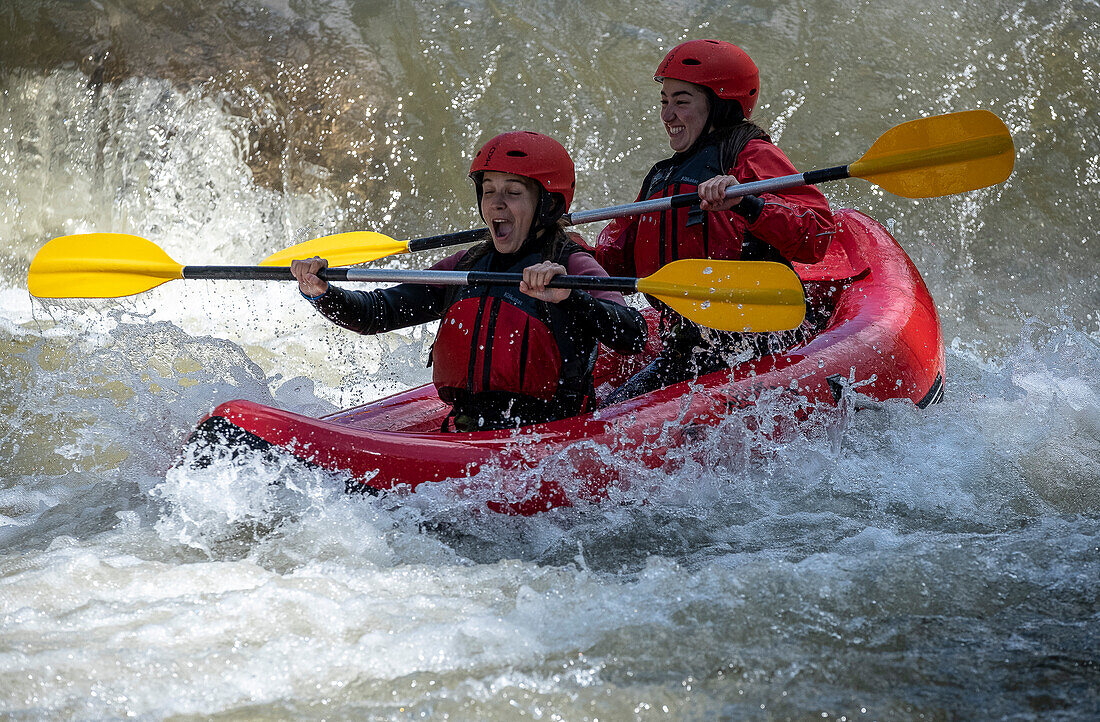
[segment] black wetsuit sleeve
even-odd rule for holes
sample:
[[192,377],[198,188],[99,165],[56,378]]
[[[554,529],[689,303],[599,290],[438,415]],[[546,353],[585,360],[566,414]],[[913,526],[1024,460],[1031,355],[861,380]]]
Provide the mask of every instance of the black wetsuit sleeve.
[[731,209],[746,219],[750,224],[755,223],[761,214],[765,206],[764,200],[755,195],[745,195],[742,200]]
[[584,332],[619,353],[628,354],[640,353],[645,348],[647,337],[647,326],[643,317],[636,309],[615,302],[599,299],[580,289],[573,289],[568,297],[561,302],[570,316],[574,324],[578,325]]
[[390,288],[371,291],[353,291],[340,288],[330,284],[327,291],[318,298],[310,299],[311,304],[324,316],[341,327],[363,334],[375,334],[438,320],[444,316],[446,293],[444,287],[419,284],[401,284]]

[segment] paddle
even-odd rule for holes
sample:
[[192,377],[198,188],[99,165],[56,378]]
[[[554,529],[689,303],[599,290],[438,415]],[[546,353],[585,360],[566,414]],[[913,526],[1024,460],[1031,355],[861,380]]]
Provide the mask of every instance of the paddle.
[[[771,331],[792,329],[801,324],[806,310],[801,282],[791,269],[779,263],[693,259],[674,262],[645,278],[570,276],[556,276],[548,285],[552,287],[629,292],[639,291],[659,298],[682,315],[702,325],[726,331]],[[175,279],[294,280],[288,268],[255,266],[181,266],[148,239],[126,234],[83,234],[58,237],[43,245],[32,261],[28,275],[28,288],[34,296],[45,298],[108,298],[138,294]],[[437,285],[519,285],[522,274],[463,271],[327,268],[322,275],[328,280],[418,283]]]
[[302,242],[270,256],[259,263],[264,266],[289,266],[291,260],[319,256],[326,258],[332,266],[343,266],[364,263],[390,256],[482,241],[489,239],[489,228],[481,228],[405,241],[399,241],[381,233],[370,231],[355,231],[325,236]]
[[[847,178],[863,178],[896,195],[912,198],[936,197],[974,190],[1002,182],[1010,175],[1014,165],[1014,146],[1008,129],[996,115],[987,110],[972,110],[913,120],[894,127],[882,134],[862,157],[854,163],[741,184],[727,190],[727,197],[752,195]],[[470,242],[487,237],[487,228],[402,242],[376,232],[351,232],[313,239],[282,250],[261,261],[263,266],[288,266],[291,260],[318,256],[328,259],[331,265],[349,265],[368,262],[394,254],[430,249]],[[566,225],[575,225],[693,205],[700,201],[696,192],[563,215]]]

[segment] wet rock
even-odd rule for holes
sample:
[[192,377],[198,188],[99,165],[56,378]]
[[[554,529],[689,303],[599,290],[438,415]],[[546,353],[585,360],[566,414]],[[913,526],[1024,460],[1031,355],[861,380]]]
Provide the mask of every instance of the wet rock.
[[352,19],[327,8],[296,11],[288,5],[261,7],[229,0],[214,3],[191,0],[170,3],[111,0],[72,3],[53,0],[15,0],[0,7],[0,76],[14,70],[46,72],[62,68],[77,68],[87,76],[89,88],[96,89],[136,76],[166,79],[182,91],[194,89],[220,99],[226,111],[242,119],[246,159],[258,183],[278,191],[331,192],[336,198],[350,200],[370,193],[372,126],[384,120],[378,83],[371,83],[371,78],[384,78],[385,72]]

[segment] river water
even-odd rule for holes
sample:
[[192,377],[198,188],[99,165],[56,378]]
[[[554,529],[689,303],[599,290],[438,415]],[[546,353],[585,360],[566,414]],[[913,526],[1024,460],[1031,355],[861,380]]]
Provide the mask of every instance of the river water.
[[[1100,716],[1100,248],[1094,231],[1100,212],[1100,8],[1094,0],[629,2],[354,2],[350,0],[4,1],[0,19],[0,716],[13,719],[408,719],[1090,719]],[[126,300],[43,302],[28,297],[25,275],[34,252],[52,236],[107,230],[147,236],[183,264],[253,263],[270,252],[317,235],[366,228],[404,239],[479,226],[465,172],[473,148],[497,131],[528,127],[558,137],[578,161],[577,211],[631,201],[648,166],[667,153],[651,71],[670,46],[690,37],[726,38],[744,46],[763,69],[759,119],[801,169],[854,162],[884,130],[906,120],[953,110],[988,107],[1008,123],[1019,153],[1014,175],[1000,187],[920,202],[891,196],[860,180],[823,186],[834,207],[858,207],[890,227],[929,282],[947,338],[947,400],[922,412],[906,404],[834,413],[797,439],[744,445],[745,426],[735,419],[703,438],[710,464],[644,474],[651,497],[521,519],[496,516],[437,487],[400,501],[344,497],[341,478],[280,462],[221,463],[201,472],[172,468],[187,433],[214,404],[239,396],[317,415],[423,382],[431,328],[357,339],[316,317],[290,284],[178,281]],[[390,260],[416,268],[438,256]]]

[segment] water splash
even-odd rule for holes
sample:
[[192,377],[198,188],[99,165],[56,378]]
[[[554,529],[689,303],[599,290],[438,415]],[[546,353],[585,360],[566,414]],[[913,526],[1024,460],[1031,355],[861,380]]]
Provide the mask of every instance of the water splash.
[[[873,4],[757,4],[736,15],[674,9],[682,23],[670,31],[660,4],[644,19],[596,2],[579,15],[533,6],[397,4],[391,11],[326,1],[259,8],[203,4],[198,26],[264,31],[222,44],[217,67],[202,40],[196,57],[155,50],[164,60],[101,74],[98,94],[77,68],[98,4],[51,8],[50,19],[78,12],[79,43],[54,43],[35,31],[0,45],[5,68],[0,97],[0,409],[0,618],[0,710],[22,717],[320,716],[591,717],[765,718],[1096,717],[1095,678],[1098,470],[1094,165],[1097,14],[1092,3],[1010,1],[942,8]],[[645,72],[673,42],[695,36],[737,38],[762,66],[761,118],[801,170],[853,160],[885,129],[912,117],[965,107],[990,107],[1007,120],[1020,150],[1017,171],[1005,186],[952,199],[900,200],[853,182],[825,186],[832,201],[888,218],[939,302],[951,345],[945,403],[920,412],[905,403],[815,412],[811,426],[776,443],[755,435],[791,408],[766,398],[677,452],[672,469],[635,471],[614,501],[521,520],[482,512],[479,500],[436,485],[405,498],[343,497],[336,479],[285,463],[221,464],[196,477],[171,468],[184,436],[215,401],[237,395],[320,413],[424,380],[425,331],[352,342],[311,316],[293,290],[174,284],[119,305],[32,305],[22,286],[29,257],[46,237],[76,230],[139,230],[185,262],[250,262],[276,247],[345,223],[409,238],[477,224],[462,169],[491,124],[536,127],[561,139],[578,159],[578,208],[630,201],[651,163],[668,152],[654,115],[656,87]],[[115,3],[128,20],[149,12],[148,36],[179,36],[162,15],[190,5],[136,9]],[[337,109],[344,138],[329,155],[302,153],[337,134],[316,132]],[[569,485],[573,461],[565,454],[540,469]],[[306,55],[328,51],[354,61],[338,71]],[[341,89],[360,77],[381,88],[362,99]],[[236,62],[250,55],[277,73]]]

